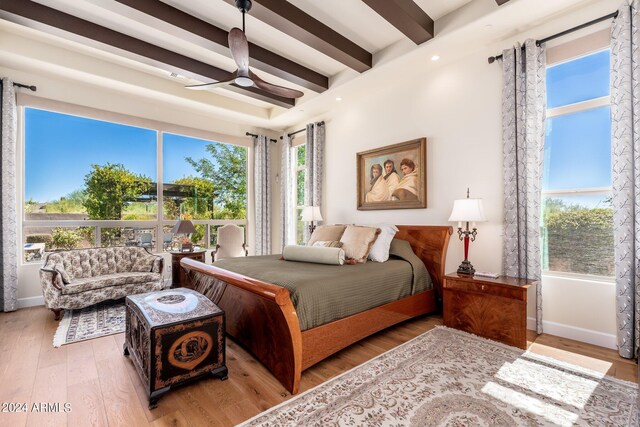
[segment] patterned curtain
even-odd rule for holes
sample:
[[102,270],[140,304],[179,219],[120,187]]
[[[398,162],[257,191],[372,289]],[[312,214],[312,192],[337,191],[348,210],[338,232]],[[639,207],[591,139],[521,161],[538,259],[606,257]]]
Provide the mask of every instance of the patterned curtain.
[[518,43],[514,48],[503,51],[503,113],[504,207],[505,211],[503,268],[504,275],[539,280],[536,289],[536,327],[538,333],[542,333],[542,318],[540,228],[541,176],[544,144],[546,99],[545,82],[546,55],[543,47],[537,47],[535,40],[527,40],[523,49]]
[[268,137],[261,135],[253,138],[254,142],[254,175],[256,231],[255,238],[255,255],[266,255],[271,253],[271,216],[270,212],[271,206],[271,192],[270,185],[271,169],[270,165],[271,157],[271,143]]
[[640,68],[638,62],[640,58],[640,29],[639,1],[635,0],[622,7],[612,26],[611,55],[611,105],[612,127],[612,178],[613,196],[614,246],[617,305],[618,351],[622,357],[632,358],[637,356],[640,343],[640,140]]
[[293,213],[294,202],[293,197],[293,192],[292,155],[292,149],[291,138],[286,132],[282,137],[281,170],[280,178],[281,180],[281,210],[282,214],[281,229],[281,251],[287,245],[295,243],[292,231],[292,226],[295,219]]
[[[306,125],[306,152],[305,163],[307,170],[305,190],[305,206],[318,206],[322,208],[322,188],[324,159],[325,137],[325,126],[317,123],[311,123]],[[309,231],[306,226],[304,229],[304,240],[308,242],[310,235]]]
[[17,251],[18,247],[17,236],[17,226],[16,153],[17,131],[17,111],[15,90],[12,80],[4,78],[1,81],[1,100],[0,104],[1,130],[0,174],[1,182],[0,205],[0,242],[1,246],[0,257],[0,274],[1,278],[0,307],[1,311],[14,311],[17,307]]

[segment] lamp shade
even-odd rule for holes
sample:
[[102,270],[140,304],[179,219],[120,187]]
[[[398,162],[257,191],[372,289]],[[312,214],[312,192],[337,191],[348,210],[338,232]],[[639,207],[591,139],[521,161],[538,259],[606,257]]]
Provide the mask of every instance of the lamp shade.
[[483,208],[482,199],[477,199],[468,198],[462,199],[455,200],[452,212],[448,221],[455,222],[477,222],[486,221],[486,219]]
[[196,230],[193,224],[190,220],[181,220],[172,228],[172,233],[177,234],[191,234],[196,232]]
[[315,221],[322,221],[323,219],[320,210],[321,209],[317,206],[307,206],[303,208],[302,215],[302,221],[308,222]]

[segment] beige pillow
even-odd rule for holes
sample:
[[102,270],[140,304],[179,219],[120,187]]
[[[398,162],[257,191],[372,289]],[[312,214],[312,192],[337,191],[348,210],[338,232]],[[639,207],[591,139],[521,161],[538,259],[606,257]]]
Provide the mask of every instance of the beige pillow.
[[372,247],[381,231],[379,228],[348,225],[340,240],[343,244],[342,249],[344,249],[346,258],[351,258],[360,263],[366,263],[368,255]]
[[307,242],[307,246],[312,246],[317,241],[339,241],[345,230],[347,226],[343,225],[321,225],[323,226],[318,226],[310,237],[309,241]]

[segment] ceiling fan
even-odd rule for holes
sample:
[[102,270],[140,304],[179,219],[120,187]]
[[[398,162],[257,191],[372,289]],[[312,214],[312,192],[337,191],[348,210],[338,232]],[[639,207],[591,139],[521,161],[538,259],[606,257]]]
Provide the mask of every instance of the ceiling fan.
[[217,82],[185,86],[187,89],[196,90],[206,90],[227,85],[234,83],[239,86],[246,87],[255,87],[278,96],[289,98],[298,98],[304,96],[303,92],[266,82],[251,71],[249,67],[249,48],[247,39],[244,31],[245,27],[245,15],[251,8],[252,4],[252,0],[236,0],[236,5],[242,13],[243,23],[243,29],[233,28],[229,31],[228,42],[231,55],[238,67],[229,80]]

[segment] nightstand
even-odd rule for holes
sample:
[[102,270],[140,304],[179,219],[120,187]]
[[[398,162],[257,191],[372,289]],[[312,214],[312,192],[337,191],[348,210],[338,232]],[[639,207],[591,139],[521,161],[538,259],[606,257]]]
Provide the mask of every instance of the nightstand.
[[523,349],[527,348],[526,330],[527,316],[527,292],[530,287],[535,286],[536,282],[526,279],[501,276],[495,279],[462,275],[453,273],[444,276],[443,293],[443,316],[445,326],[462,330]]
[[171,287],[174,288],[186,286],[188,282],[185,272],[180,265],[180,260],[186,257],[192,259],[205,263],[205,254],[206,250],[202,249],[189,252],[173,251],[170,252],[172,257],[172,282]]

